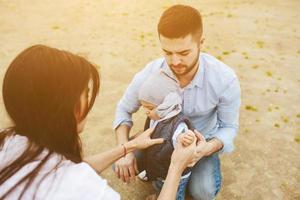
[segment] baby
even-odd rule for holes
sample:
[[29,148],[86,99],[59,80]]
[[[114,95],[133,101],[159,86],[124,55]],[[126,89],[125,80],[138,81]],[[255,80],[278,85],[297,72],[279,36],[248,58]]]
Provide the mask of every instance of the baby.
[[[167,175],[172,153],[177,142],[180,141],[183,145],[187,146],[193,143],[196,139],[195,135],[191,132],[187,132],[188,129],[195,130],[189,119],[182,114],[182,99],[179,94],[180,88],[177,82],[162,71],[159,71],[152,74],[141,86],[139,91],[138,98],[142,106],[146,111],[147,119],[145,128],[155,128],[151,138],[164,138],[165,142],[159,145],[155,145],[145,150],[143,161],[146,163],[144,165],[147,178],[153,182],[155,189],[159,192]],[[188,168],[183,172],[177,193],[176,199],[184,199],[186,186],[188,182],[192,169]]]

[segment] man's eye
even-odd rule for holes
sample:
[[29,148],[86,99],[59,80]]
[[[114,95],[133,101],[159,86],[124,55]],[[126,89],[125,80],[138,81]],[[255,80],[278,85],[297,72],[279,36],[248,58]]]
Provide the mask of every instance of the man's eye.
[[179,55],[185,56],[189,54],[190,53],[182,53]]

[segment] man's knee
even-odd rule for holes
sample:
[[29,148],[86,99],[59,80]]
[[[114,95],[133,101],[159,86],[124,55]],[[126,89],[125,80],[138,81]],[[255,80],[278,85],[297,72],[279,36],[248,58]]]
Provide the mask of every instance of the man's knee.
[[211,200],[215,198],[219,190],[214,186],[206,184],[190,184],[189,186],[189,190],[190,194],[194,200]]
[[202,160],[201,160],[194,166],[189,184],[189,190],[192,197],[196,200],[211,200],[215,198],[221,187],[221,177],[220,164],[219,159],[217,155],[212,155],[214,156],[207,157]]

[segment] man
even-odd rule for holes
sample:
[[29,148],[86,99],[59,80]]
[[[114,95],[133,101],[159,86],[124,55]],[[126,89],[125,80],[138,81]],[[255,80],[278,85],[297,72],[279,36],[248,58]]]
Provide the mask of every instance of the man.
[[[200,52],[204,40],[201,15],[197,10],[189,6],[181,5],[176,5],[167,9],[161,16],[158,26],[159,37],[162,49],[164,53],[164,57],[153,61],[146,65],[146,67],[136,74],[119,103],[117,107],[114,128],[116,131],[118,145],[120,145],[128,140],[129,132],[132,125],[132,113],[136,112],[140,106],[137,95],[141,84],[153,71],[160,70],[178,82],[182,90],[183,100],[183,113],[190,118],[197,130],[203,134],[207,141],[203,152],[205,156],[198,158],[197,162],[192,169],[192,173],[188,188],[190,193],[194,199],[211,199],[215,198],[221,186],[221,176],[219,154],[233,151],[233,140],[237,133],[240,102],[240,88],[238,79],[233,70],[217,59],[207,54]],[[136,175],[137,167],[137,161],[134,154],[130,153],[126,157],[122,158],[115,163],[115,171],[122,180],[127,182]]]

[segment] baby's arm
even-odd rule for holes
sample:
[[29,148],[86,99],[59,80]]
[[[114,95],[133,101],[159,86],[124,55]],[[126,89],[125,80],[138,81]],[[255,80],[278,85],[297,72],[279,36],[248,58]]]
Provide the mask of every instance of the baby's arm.
[[[181,140],[182,137],[186,139],[183,139],[185,142],[182,141],[185,147],[186,146],[187,146],[193,142],[196,138],[194,134],[187,133],[187,134],[186,133],[188,129],[188,127],[186,123],[182,122],[181,122],[176,129],[174,133],[172,139],[173,145],[175,148],[176,143]],[[193,137],[194,139],[191,138]],[[186,134],[187,136],[185,136]]]

